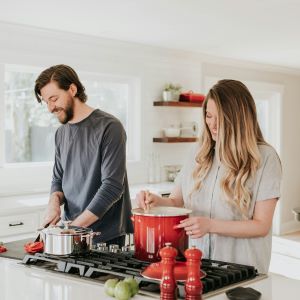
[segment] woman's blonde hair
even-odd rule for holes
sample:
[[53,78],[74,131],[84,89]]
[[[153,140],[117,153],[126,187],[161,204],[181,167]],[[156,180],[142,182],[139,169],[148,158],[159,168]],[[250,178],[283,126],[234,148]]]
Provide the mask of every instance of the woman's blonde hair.
[[[197,165],[193,172],[193,177],[195,181],[193,192],[200,189],[203,181],[211,168],[213,161],[214,155],[218,156],[223,166],[225,166],[225,174],[221,181],[221,188],[228,202],[238,209],[243,218],[248,218],[248,213],[252,195],[247,186],[247,181],[254,177],[260,163],[260,153],[258,147],[259,144],[267,144],[264,139],[258,123],[255,103],[253,98],[246,86],[242,82],[234,80],[221,80],[214,85],[209,91],[204,102],[203,109],[205,127],[200,140],[201,146],[196,158]],[[209,129],[205,121],[207,105],[207,101],[214,101],[218,112],[218,134],[216,142],[213,140]]]

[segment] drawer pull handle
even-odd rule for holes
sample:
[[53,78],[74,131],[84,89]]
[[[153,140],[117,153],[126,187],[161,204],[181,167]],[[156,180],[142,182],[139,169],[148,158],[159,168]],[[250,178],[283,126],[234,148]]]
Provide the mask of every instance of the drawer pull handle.
[[21,226],[25,224],[22,222],[17,222],[15,223],[9,223],[9,226],[12,227],[17,226]]

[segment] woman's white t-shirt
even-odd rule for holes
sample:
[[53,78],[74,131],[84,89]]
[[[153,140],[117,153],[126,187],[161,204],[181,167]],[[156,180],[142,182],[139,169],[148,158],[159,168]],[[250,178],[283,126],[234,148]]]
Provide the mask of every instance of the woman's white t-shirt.
[[[192,216],[205,216],[218,219],[227,220],[242,220],[242,216],[226,201],[220,187],[220,184],[225,172],[225,168],[215,156],[211,169],[204,180],[200,190],[190,194],[194,187],[194,181],[192,177],[192,173],[196,165],[195,158],[199,146],[194,148],[188,160],[177,177],[175,182],[181,189],[185,206],[187,208],[192,209]],[[201,238],[195,239],[190,239],[190,246],[194,245],[203,252],[203,258],[206,258],[255,266],[259,273],[267,273],[269,267],[271,255],[272,234],[271,229],[267,235],[268,236],[256,238],[241,238],[227,237],[216,234],[207,234]],[[260,145],[259,149],[261,156],[261,163],[253,181],[246,183],[252,193],[252,199],[249,212],[249,219],[253,217],[254,208],[256,202],[280,197],[280,188],[282,173],[280,160],[275,150],[270,145]]]

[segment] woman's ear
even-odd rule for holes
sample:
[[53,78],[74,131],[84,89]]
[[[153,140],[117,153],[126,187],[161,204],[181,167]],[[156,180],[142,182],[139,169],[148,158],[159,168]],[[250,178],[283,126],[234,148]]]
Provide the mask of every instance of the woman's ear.
[[77,93],[77,86],[73,83],[72,83],[69,88],[69,92],[70,91],[72,96],[73,96],[74,98]]

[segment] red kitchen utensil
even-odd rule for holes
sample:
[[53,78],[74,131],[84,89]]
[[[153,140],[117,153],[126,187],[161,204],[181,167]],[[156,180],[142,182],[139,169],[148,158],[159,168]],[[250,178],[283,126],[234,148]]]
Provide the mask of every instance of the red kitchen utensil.
[[203,289],[203,285],[200,279],[200,270],[201,264],[202,252],[194,246],[191,248],[186,250],[185,252],[187,271],[187,279],[185,282],[185,299],[190,300],[198,300],[202,299],[201,297]]
[[[157,263],[152,263],[140,274],[144,277],[150,279],[161,280],[162,276],[163,266],[162,268],[161,262],[155,262]],[[176,261],[174,267],[174,276],[176,281],[179,281],[184,282],[187,278],[187,269],[186,262],[180,262]],[[204,278],[207,274],[202,270],[200,270],[200,278]]]
[[174,277],[174,266],[176,257],[178,253],[178,252],[175,248],[171,246],[171,243],[167,243],[166,246],[161,249],[160,249],[159,253],[162,259],[161,262],[163,273],[162,271],[162,276],[160,286],[160,299],[163,300],[176,299],[177,297],[177,285],[176,281]]
[[188,238],[183,228],[176,228],[174,227],[180,223],[180,221],[186,219],[192,211],[184,208],[170,207],[153,207],[146,211],[140,208],[132,209],[132,218],[134,225],[135,256],[135,258],[151,262],[159,261],[161,258],[159,254],[159,250],[164,247],[166,243],[171,243],[178,251],[179,256],[183,257],[185,249],[188,247]]

